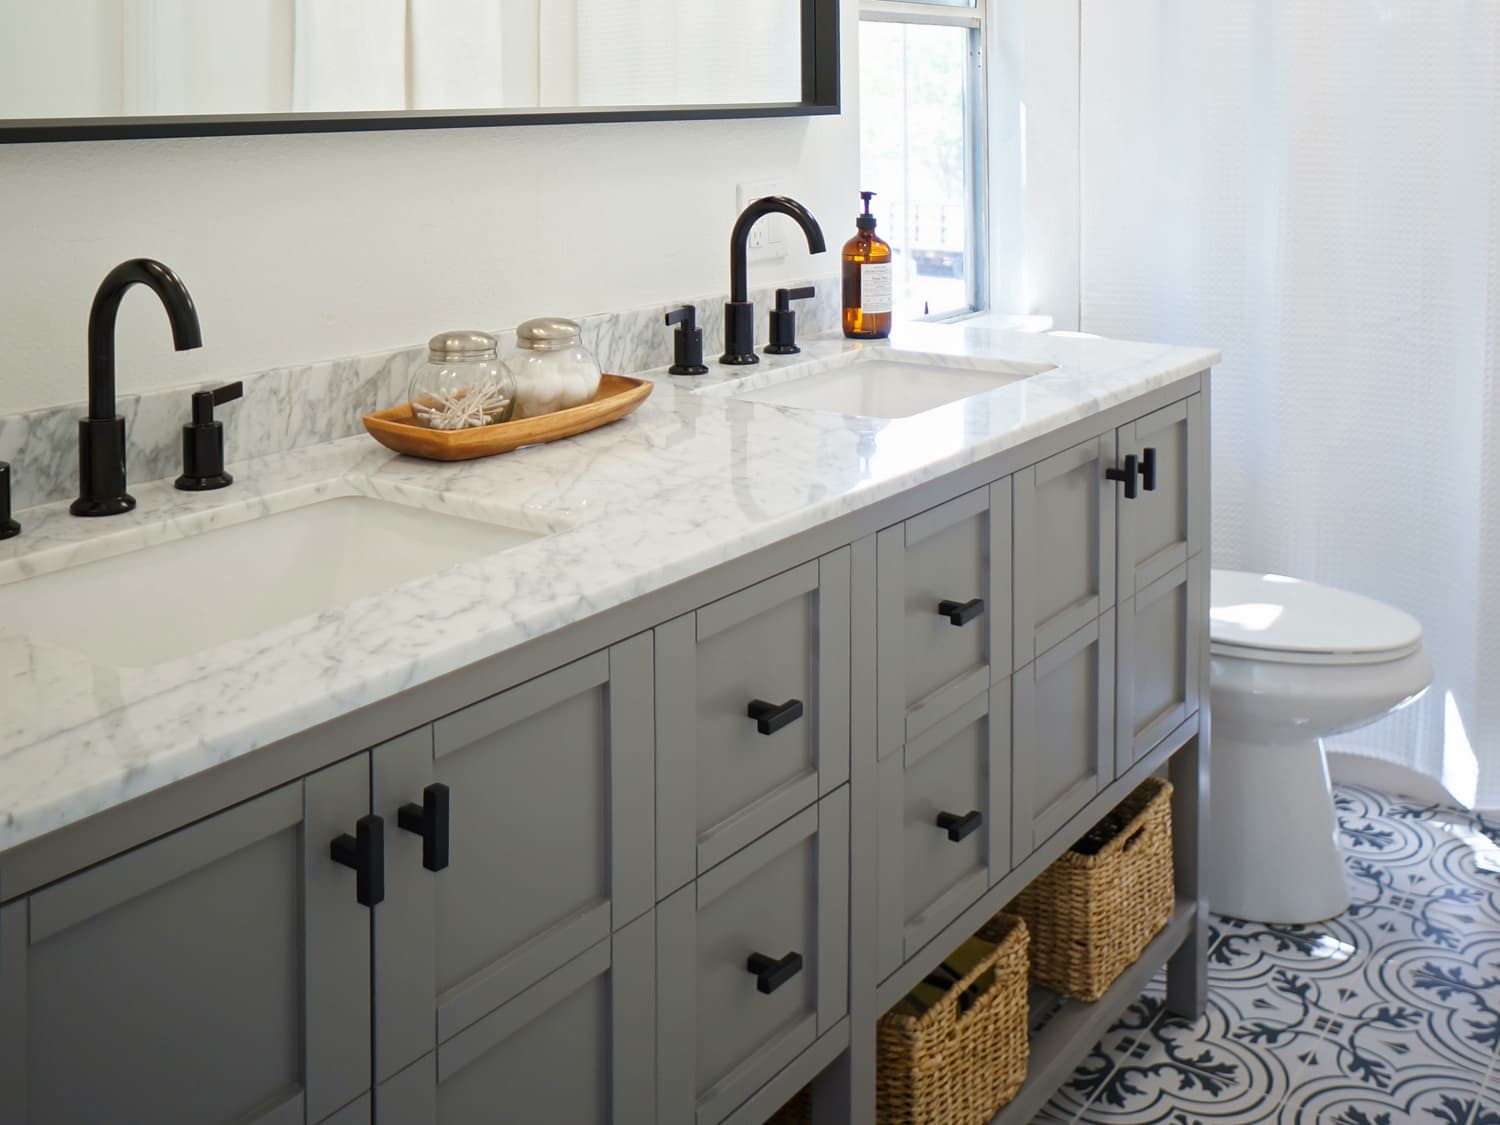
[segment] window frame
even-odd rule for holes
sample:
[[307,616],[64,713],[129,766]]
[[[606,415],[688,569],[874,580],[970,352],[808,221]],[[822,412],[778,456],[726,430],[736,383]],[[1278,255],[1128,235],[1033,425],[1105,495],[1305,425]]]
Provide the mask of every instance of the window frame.
[[990,170],[987,113],[989,101],[985,17],[990,0],[859,0],[859,20],[863,21],[965,28],[969,34],[969,62],[965,79],[967,157],[965,177],[966,203],[969,211],[965,248],[968,308],[922,316],[914,319],[931,322],[955,321],[982,314],[989,309],[990,290],[989,247],[989,224]]

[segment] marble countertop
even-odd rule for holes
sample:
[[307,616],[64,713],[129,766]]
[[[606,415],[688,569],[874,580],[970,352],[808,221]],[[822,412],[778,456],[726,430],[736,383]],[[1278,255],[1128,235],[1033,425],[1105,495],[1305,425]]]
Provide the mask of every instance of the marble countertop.
[[19,512],[26,533],[0,545],[0,584],[334,496],[364,494],[548,533],[521,546],[223,646],[149,668],[116,668],[0,629],[0,851],[779,541],[1213,365],[1219,352],[1063,335],[1031,335],[963,323],[905,327],[889,345],[825,339],[806,343],[801,356],[770,359],[747,374],[760,383],[787,366],[823,362],[852,349],[890,346],[959,367],[998,357],[1055,364],[1054,370],[912,417],[883,422],[723,398],[713,387],[748,371],[718,367],[697,381],[654,374],[659,388],[629,419],[577,438],[481,461],[439,464],[397,457],[364,435],[232,465],[237,483],[221,493],[178,493],[167,480],[132,486],[138,510],[109,520],[76,520],[62,503]]

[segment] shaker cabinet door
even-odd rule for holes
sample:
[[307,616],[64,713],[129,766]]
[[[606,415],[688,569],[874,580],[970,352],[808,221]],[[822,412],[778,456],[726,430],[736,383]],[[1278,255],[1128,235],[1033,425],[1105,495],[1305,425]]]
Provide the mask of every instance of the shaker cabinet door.
[[1199,707],[1199,640],[1206,630],[1206,608],[1202,603],[1204,568],[1196,560],[1183,563],[1120,604],[1118,616],[1116,773],[1122,773],[1143,757]]
[[212,1125],[285,1125],[357,1118],[370,1088],[370,910],[356,901],[356,873],[332,861],[330,845],[369,813],[369,757],[360,755],[109,860],[0,909],[0,1120],[10,1125],[158,1125],[163,1121]]
[[1118,456],[1135,455],[1140,469],[1135,498],[1127,498],[1121,489],[1117,501],[1118,539],[1118,601],[1133,597],[1201,552],[1206,531],[1208,468],[1201,395],[1195,395],[1139,419],[1117,430]]

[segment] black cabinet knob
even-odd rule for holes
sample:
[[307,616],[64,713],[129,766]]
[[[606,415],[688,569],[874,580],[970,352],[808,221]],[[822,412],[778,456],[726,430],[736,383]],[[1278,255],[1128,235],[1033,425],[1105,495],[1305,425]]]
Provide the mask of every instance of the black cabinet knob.
[[965,602],[946,600],[939,602],[938,613],[948,618],[950,624],[954,626],[965,626],[985,613],[985,601],[981,598],[975,598]]
[[1156,490],[1157,482],[1157,451],[1155,447],[1148,447],[1143,450],[1141,458],[1140,467],[1143,489],[1148,492]]
[[756,721],[758,732],[762,735],[772,735],[804,716],[804,706],[801,700],[793,699],[779,705],[756,699],[748,703],[747,716]]
[[450,810],[450,790],[446,784],[434,783],[423,789],[423,805],[405,804],[398,811],[398,828],[423,837],[423,867],[429,871],[436,872],[444,870],[449,864]]
[[948,839],[952,842],[960,842],[980,828],[983,822],[983,814],[979,811],[971,811],[963,815],[945,812],[939,813],[936,819],[936,826],[947,831]]
[[790,952],[779,960],[757,953],[750,955],[746,962],[746,970],[757,977],[757,991],[768,995],[774,992],[803,970],[804,963],[802,955],[796,952]]
[[330,850],[332,861],[354,870],[357,874],[356,897],[360,905],[372,908],[383,901],[385,892],[384,857],[384,827],[382,817],[367,814],[356,822],[356,835],[343,834],[332,841]]
[[1124,458],[1124,468],[1110,468],[1106,470],[1105,475],[1106,479],[1124,483],[1124,495],[1126,499],[1135,499],[1138,495],[1138,458],[1133,453]]

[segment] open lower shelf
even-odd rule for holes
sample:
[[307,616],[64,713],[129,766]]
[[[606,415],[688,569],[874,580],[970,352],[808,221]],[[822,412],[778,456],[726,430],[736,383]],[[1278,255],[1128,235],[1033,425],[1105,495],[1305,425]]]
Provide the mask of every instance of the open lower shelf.
[[[1150,942],[1139,959],[1124,971],[1096,1003],[1083,1003],[1043,990],[1034,990],[1028,1077],[1018,1095],[991,1120],[990,1125],[1027,1125],[1073,1071],[1092,1046],[1142,992],[1150,981],[1190,936],[1196,920],[1196,905],[1180,899],[1169,922]],[[1045,1006],[1037,1004],[1037,992],[1046,998]]]

